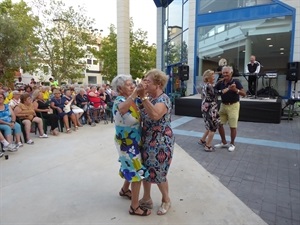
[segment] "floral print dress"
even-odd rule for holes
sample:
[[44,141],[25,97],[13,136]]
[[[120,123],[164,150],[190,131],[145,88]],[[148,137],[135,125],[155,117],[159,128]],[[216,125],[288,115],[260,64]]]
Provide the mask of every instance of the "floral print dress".
[[148,171],[146,169],[142,164],[141,155],[140,148],[141,150],[141,134],[140,117],[140,113],[137,107],[131,106],[126,114],[121,115],[118,109],[119,104],[126,100],[124,96],[119,96],[114,100],[113,111],[115,123],[115,130],[116,134],[114,139],[119,156],[119,161],[121,164],[119,172],[120,176],[130,182],[136,182],[140,181],[149,175]]
[[150,174],[145,180],[152,183],[157,183],[166,182],[167,178],[166,177],[172,160],[175,138],[173,132],[171,128],[171,102],[168,96],[164,93],[156,99],[150,99],[153,105],[160,103],[164,103],[168,110],[166,114],[160,119],[156,121],[152,120],[145,111],[146,110],[142,109],[142,133],[143,143],[142,156],[144,163]]
[[218,112],[218,106],[217,101],[218,97],[217,92],[212,84],[206,83],[203,85],[202,92],[202,107],[201,107],[203,119],[204,119],[206,129],[215,132],[218,128],[220,124],[220,120]]

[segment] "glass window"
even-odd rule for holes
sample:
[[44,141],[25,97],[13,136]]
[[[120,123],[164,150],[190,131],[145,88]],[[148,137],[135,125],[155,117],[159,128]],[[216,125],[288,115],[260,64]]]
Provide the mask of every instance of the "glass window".
[[201,14],[209,13],[214,12],[229,10],[231,9],[245,7],[249,7],[257,5],[268,4],[273,3],[273,1],[271,0],[222,0],[222,4],[220,4],[220,0],[200,0],[199,8],[198,12]]
[[97,77],[95,76],[88,76],[88,84],[96,84],[97,82]]
[[97,65],[98,64],[98,60],[93,60],[93,65]]
[[189,16],[189,2],[186,2],[183,6],[183,25],[182,23],[183,30],[187,29],[188,28]]
[[181,43],[182,45],[181,35],[178,35],[178,36],[172,39],[168,42],[168,64],[172,64],[176,63],[181,62]]
[[169,5],[168,10],[168,19],[169,23],[168,25],[173,27],[174,26],[178,27],[182,27],[182,0],[175,0]]
[[87,59],[87,64],[92,64],[92,60],[91,59]]
[[[276,71],[278,75],[276,82],[273,81],[272,86],[278,91],[280,95],[285,96],[287,91],[286,80],[285,82],[286,72],[286,65],[289,60],[291,42],[292,16],[286,16],[284,17],[268,18],[264,19],[240,22],[203,27],[198,28],[198,34],[199,40],[198,44],[199,70],[199,74],[201,74],[207,69],[211,69],[216,70],[221,59],[226,59],[228,65],[232,65],[241,76],[240,80],[244,82],[243,85],[247,90],[247,83],[243,75],[247,64],[251,55],[256,55],[256,60],[260,62],[262,66],[261,73],[263,74],[272,71]],[[263,86],[266,79],[260,79],[259,83],[259,87]]]
[[183,36],[182,49],[182,62],[188,64],[188,30],[187,30],[183,32]]

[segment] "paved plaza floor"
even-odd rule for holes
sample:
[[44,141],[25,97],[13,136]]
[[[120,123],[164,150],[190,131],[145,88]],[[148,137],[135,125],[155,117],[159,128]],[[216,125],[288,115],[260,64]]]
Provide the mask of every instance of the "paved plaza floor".
[[[196,143],[204,130],[203,118],[197,118],[173,116],[173,126],[176,137],[176,143],[174,156],[169,175],[172,208],[168,214],[163,216],[155,215],[160,203],[160,194],[156,186],[152,186],[154,206],[151,216],[146,217],[130,216],[128,212],[130,202],[117,196],[123,180],[118,175],[117,153],[113,142],[114,124],[99,124],[95,127],[84,126],[79,131],[45,139],[34,138],[35,144],[31,146],[26,145],[17,152],[9,153],[9,159],[0,158],[0,225],[58,225],[66,224],[70,225],[123,224],[158,224],[162,225],[225,224],[233,225],[248,224],[295,224],[300,225],[300,169],[300,125],[299,118],[289,121],[283,121],[279,124],[260,124],[243,122],[239,123],[238,135],[235,152],[229,152],[225,149],[210,153],[204,152],[202,147]],[[219,143],[219,137],[216,133],[214,143]]]

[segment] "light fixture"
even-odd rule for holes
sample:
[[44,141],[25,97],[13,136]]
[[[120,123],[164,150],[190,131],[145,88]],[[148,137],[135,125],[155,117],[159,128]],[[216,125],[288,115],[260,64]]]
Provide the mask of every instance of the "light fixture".
[[269,47],[273,47],[274,46],[270,44]]
[[265,39],[268,41],[270,41],[272,39],[269,37]]
[[279,53],[282,55],[285,53],[283,52]]
[[213,11],[208,11],[208,13],[211,13]]
[[283,49],[285,48],[280,48],[281,51],[285,50]]
[[219,54],[218,58],[222,58],[221,57]]

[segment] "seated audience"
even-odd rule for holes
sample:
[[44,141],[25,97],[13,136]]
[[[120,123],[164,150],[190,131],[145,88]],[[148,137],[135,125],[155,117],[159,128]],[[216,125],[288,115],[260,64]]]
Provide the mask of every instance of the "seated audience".
[[53,110],[50,106],[50,102],[44,100],[43,94],[40,90],[36,90],[35,92],[34,90],[33,97],[34,100],[33,105],[34,109],[38,117],[42,117],[51,127],[50,133],[55,136],[56,136],[59,134],[58,127],[58,116],[55,114],[53,114]]
[[95,126],[94,122],[92,125],[92,121],[90,117],[90,110],[88,106],[89,100],[88,102],[88,97],[85,93],[85,90],[82,88],[80,88],[79,92],[76,96],[76,100],[77,106],[83,109],[84,113],[84,115],[82,115],[87,117],[87,121],[89,125]]
[[[60,90],[56,89],[55,88],[53,92],[54,96],[51,100],[51,101],[50,105],[52,109],[56,110],[60,120],[61,119],[62,119],[66,128],[66,132],[69,133],[71,133],[69,122],[68,118],[70,118],[74,125],[75,126],[74,131],[78,130],[78,126],[77,122],[76,117],[72,109],[66,110],[64,110],[66,104],[67,106],[69,102],[65,97],[60,96],[62,95],[61,94]],[[67,107],[68,108],[71,106]]]
[[38,125],[39,137],[42,138],[47,138],[48,136],[44,133],[43,128],[43,122],[41,118],[37,117],[33,106],[32,100],[29,94],[30,93],[25,93],[20,96],[21,102],[15,107],[14,112],[18,119],[20,119],[25,128],[26,142],[28,144],[33,144],[34,142],[30,137],[30,133],[32,122],[36,123]]
[[20,102],[20,97],[21,93],[17,90],[15,90],[11,93],[13,93],[13,97],[12,98],[9,102],[9,106],[14,110],[14,109]]
[[[0,130],[4,135],[6,139],[9,143],[10,144],[12,144],[13,140],[13,136],[12,135],[14,130],[17,146],[16,144],[16,148],[24,146],[23,145],[21,141],[21,133],[22,133],[20,124],[16,122],[16,117],[13,111],[9,105],[8,104],[4,104],[4,97],[5,99],[4,93],[0,94]],[[15,148],[11,145],[10,148],[13,149]]]
[[70,90],[66,89],[65,92],[65,96],[64,96],[69,102],[72,101],[71,106],[71,108],[74,113],[76,117],[78,126],[81,127],[82,127],[82,124],[80,123],[80,119],[84,112],[84,110],[78,107],[76,103],[76,95],[72,96],[72,94]]

